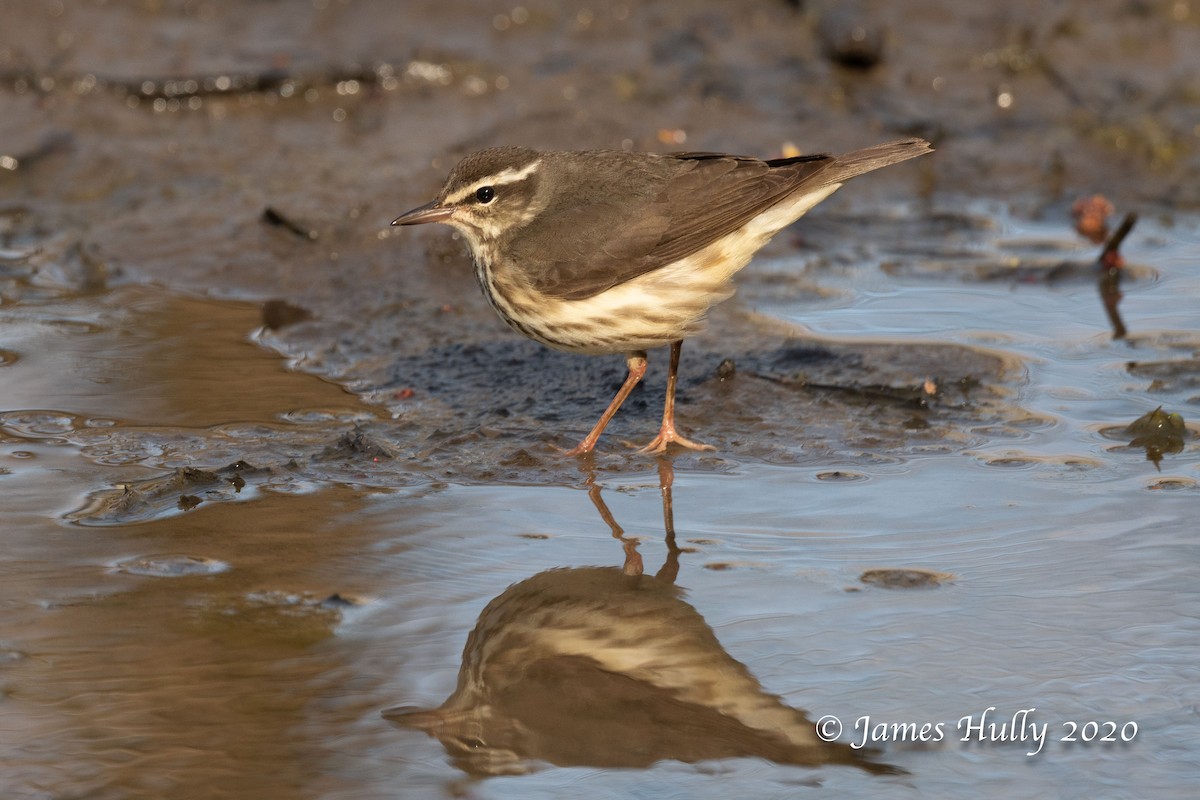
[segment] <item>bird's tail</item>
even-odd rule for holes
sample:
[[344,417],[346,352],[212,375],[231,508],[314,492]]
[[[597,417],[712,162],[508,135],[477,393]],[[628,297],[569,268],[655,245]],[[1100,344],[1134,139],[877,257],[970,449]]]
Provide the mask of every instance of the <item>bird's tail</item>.
[[854,151],[835,157],[821,174],[821,181],[831,183],[842,183],[855,176],[928,153],[933,150],[929,142],[918,138],[909,138],[885,143]]

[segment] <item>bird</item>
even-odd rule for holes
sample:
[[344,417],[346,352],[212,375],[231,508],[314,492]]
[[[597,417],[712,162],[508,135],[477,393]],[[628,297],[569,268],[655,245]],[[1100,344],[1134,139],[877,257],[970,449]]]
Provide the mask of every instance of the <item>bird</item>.
[[640,452],[663,453],[672,445],[695,450],[715,449],[682,436],[675,424],[675,394],[683,339],[698,332],[710,307],[733,295],[732,278],[773,237],[853,177],[933,151],[925,139],[906,138],[838,155],[814,154],[765,159],[714,152],[645,153],[620,150],[550,152],[515,146],[491,147],[466,156],[453,168],[436,198],[393,219],[394,227],[442,222],[458,230],[471,250],[476,278],[489,304],[511,328],[553,349],[584,354],[624,354],[628,373],[621,387],[589,434],[566,455],[591,454],[608,423],[647,371],[647,349],[671,346],[662,420],[658,435]]

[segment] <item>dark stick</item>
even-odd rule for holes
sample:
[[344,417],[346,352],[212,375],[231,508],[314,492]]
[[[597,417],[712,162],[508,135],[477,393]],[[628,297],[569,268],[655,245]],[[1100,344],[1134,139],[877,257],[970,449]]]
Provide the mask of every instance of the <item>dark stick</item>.
[[1098,262],[1101,268],[1098,286],[1103,305],[1113,330],[1113,339],[1124,339],[1128,332],[1119,313],[1118,306],[1123,296],[1119,288],[1122,262],[1118,251],[1123,241],[1130,232],[1137,220],[1136,213],[1128,213],[1119,227],[1107,240],[1098,258]]
[[1110,236],[1100,254],[1099,260],[1103,263],[1117,251],[1134,226],[1137,220],[1137,213],[1130,212],[1126,215],[1118,229]]

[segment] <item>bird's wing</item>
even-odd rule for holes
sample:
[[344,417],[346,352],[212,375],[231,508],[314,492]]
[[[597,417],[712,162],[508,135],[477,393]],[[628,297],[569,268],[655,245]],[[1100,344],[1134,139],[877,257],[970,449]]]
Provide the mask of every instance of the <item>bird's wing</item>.
[[525,241],[538,241],[537,250],[514,254],[528,268],[527,277],[537,291],[564,299],[584,299],[688,256],[740,228],[762,212],[799,191],[815,191],[863,173],[928,152],[929,144],[917,138],[881,144],[839,156],[823,154],[766,160],[716,153],[688,152],[664,157],[632,157],[622,161],[617,153],[604,181],[597,184],[586,199],[542,217],[555,227]]
[[555,210],[555,230],[536,237],[539,244],[537,252],[514,253],[530,269],[527,274],[536,291],[565,299],[584,299],[690,255],[734,231],[820,174],[834,159],[830,156],[809,156],[772,162],[720,154],[680,153],[663,160],[669,171],[650,184],[654,192],[641,195],[622,186],[596,187],[595,200]]

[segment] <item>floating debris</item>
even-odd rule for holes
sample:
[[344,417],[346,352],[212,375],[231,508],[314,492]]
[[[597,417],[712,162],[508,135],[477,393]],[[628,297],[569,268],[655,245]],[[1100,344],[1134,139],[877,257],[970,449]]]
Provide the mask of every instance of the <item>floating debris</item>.
[[1134,438],[1130,441],[1130,447],[1141,447],[1145,449],[1147,459],[1153,462],[1160,471],[1160,462],[1165,454],[1177,454],[1183,450],[1187,428],[1183,417],[1177,413],[1165,413],[1160,405],[1155,410],[1140,417],[1126,428],[1125,432]]
[[862,473],[842,470],[822,471],[815,476],[817,480],[825,482],[854,482],[868,480],[868,477]]
[[889,589],[933,588],[943,584],[953,582],[956,577],[952,574],[919,568],[878,568],[864,571],[860,577],[862,583]]

